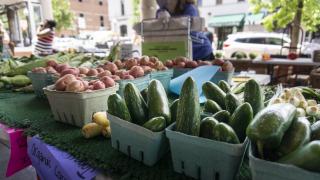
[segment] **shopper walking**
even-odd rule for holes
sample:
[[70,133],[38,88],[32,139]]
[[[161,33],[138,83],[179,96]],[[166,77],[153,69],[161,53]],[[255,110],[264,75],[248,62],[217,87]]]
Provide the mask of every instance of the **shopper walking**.
[[8,59],[10,58],[12,54],[11,54],[9,45],[10,41],[10,40],[9,36],[4,27],[4,25],[0,19],[0,60],[3,59]]
[[49,55],[53,53],[52,44],[54,39],[54,35],[55,35],[54,29],[56,26],[56,22],[53,20],[47,20],[42,24],[40,25],[37,31],[37,42],[35,46],[35,50],[34,51],[36,55],[43,56]]

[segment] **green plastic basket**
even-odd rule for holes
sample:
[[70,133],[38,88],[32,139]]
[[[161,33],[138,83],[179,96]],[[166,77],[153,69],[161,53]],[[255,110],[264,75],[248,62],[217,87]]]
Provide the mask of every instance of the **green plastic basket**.
[[112,130],[111,135],[112,147],[134,159],[135,159],[149,166],[153,166],[161,157],[168,152],[169,148],[168,140],[165,135],[165,131],[159,132],[153,132],[143,127],[121,119],[112,115],[108,114],[108,118],[110,121],[110,125]]
[[177,172],[192,177],[196,179],[207,180],[233,180],[236,176],[243,158],[245,150],[248,144],[248,140],[241,144],[232,144],[221,142],[211,140],[194,136],[187,135],[173,130],[175,127],[175,123],[166,129],[166,134],[169,140],[174,169]]
[[162,84],[165,90],[168,92],[170,84],[171,79],[173,76],[173,69],[169,69],[165,71],[163,71],[151,72],[150,74],[150,78],[151,80],[155,79],[160,81]]
[[117,81],[119,84],[119,89],[117,93],[123,97],[124,89],[127,84],[131,82],[132,83],[141,91],[146,88],[147,88],[150,80],[150,74],[149,74],[147,75],[146,75],[142,77],[131,80],[123,80]]
[[92,116],[95,112],[105,111],[108,109],[107,104],[108,97],[112,94],[116,93],[118,89],[118,84],[115,86],[110,88],[88,92],[75,93],[71,92],[65,92],[53,90],[54,85],[49,86],[43,89],[47,97],[55,120],[65,123],[81,127],[86,124],[91,122]]
[[34,73],[29,71],[27,74],[30,79],[31,79],[33,88],[35,93],[37,97],[41,98],[45,98],[46,97],[44,93],[43,88],[44,88],[55,83],[56,79],[56,78],[53,74],[41,73]]
[[250,145],[249,156],[249,163],[252,175],[252,179],[255,180],[320,180],[320,173],[316,173],[302,169],[292,165],[278,163],[264,160],[263,160],[256,157],[255,158],[256,150],[252,145]]

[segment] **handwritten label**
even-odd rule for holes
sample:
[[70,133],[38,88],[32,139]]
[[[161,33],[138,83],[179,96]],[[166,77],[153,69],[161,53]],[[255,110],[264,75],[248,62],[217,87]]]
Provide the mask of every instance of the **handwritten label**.
[[10,177],[11,176],[17,172],[31,165],[31,162],[29,157],[27,153],[27,139],[23,134],[23,130],[21,129],[16,129],[10,128],[2,124],[0,124],[0,128],[4,130],[8,135],[9,136],[10,152],[10,156],[9,161],[7,166],[6,177]]
[[82,180],[91,179],[96,176],[96,171],[84,163],[79,161],[69,154],[65,152],[61,151],[54,147],[44,143],[38,136],[28,139],[28,152],[30,156],[32,163],[41,179],[45,179],[52,180],[50,179],[67,180]]

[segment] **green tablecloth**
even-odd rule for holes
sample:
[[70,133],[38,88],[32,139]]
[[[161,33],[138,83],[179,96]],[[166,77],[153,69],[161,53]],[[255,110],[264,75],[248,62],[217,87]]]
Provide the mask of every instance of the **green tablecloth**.
[[[0,122],[4,123],[10,126],[18,128],[26,128],[25,133],[32,136],[38,134],[39,134],[43,141],[71,154],[76,158],[87,163],[93,167],[121,178],[122,179],[154,179],[152,180],[161,179],[188,179],[184,176],[174,173],[170,156],[170,153],[153,167],[148,167],[137,161],[130,159],[123,154],[118,152],[111,147],[111,141],[101,137],[90,139],[84,139],[79,128],[54,121],[49,105],[46,99],[37,99],[34,94],[28,94],[5,92],[0,92]],[[247,161],[245,161],[240,172],[240,179],[250,179],[250,175]]]

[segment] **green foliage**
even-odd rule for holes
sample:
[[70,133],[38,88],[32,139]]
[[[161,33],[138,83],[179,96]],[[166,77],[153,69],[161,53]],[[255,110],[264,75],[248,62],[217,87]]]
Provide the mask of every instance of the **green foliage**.
[[74,16],[73,12],[70,11],[70,2],[65,0],[52,0],[52,5],[54,18],[57,23],[56,30],[59,31],[64,30],[62,29],[67,29],[72,27],[74,22]]
[[140,1],[142,0],[132,0],[133,2],[133,16],[132,18],[133,24],[139,22],[140,20],[141,15],[140,10],[141,12],[140,7]]
[[269,32],[277,28],[284,28],[294,20],[296,14],[299,7],[298,6],[299,2],[301,1],[303,2],[302,15],[302,25],[306,28],[311,31],[315,31],[318,24],[320,24],[320,4],[319,0],[269,0],[268,1],[264,0],[249,0],[252,7],[252,13],[258,13],[262,10],[267,10],[269,15],[264,18],[263,23],[265,27]]

